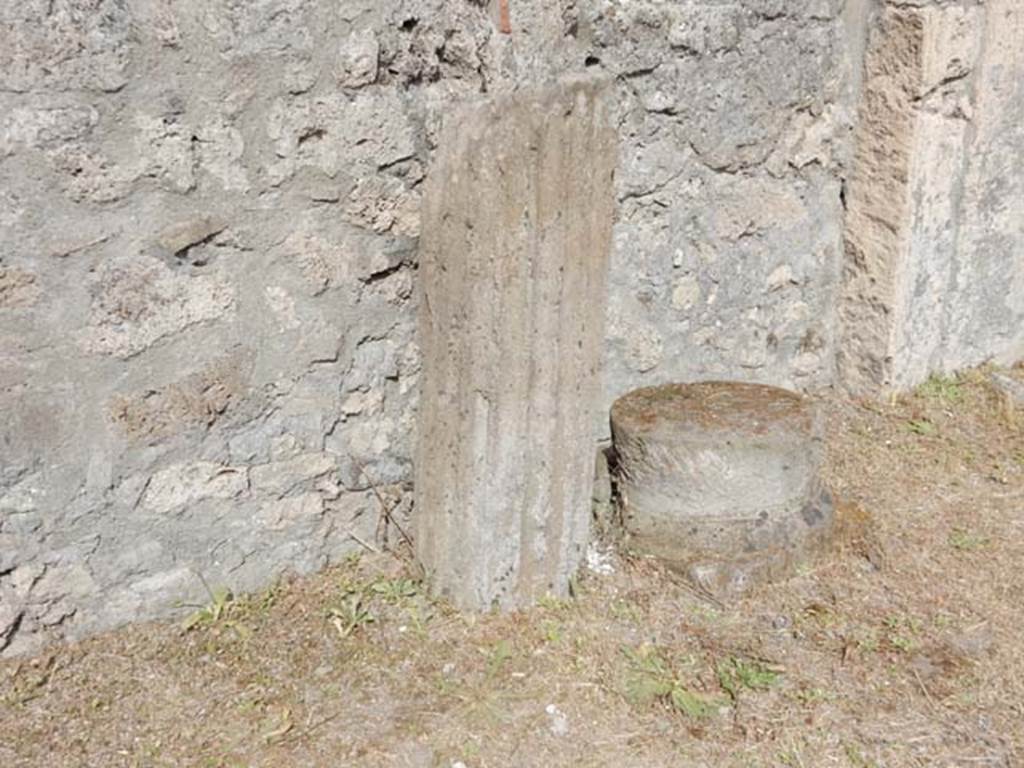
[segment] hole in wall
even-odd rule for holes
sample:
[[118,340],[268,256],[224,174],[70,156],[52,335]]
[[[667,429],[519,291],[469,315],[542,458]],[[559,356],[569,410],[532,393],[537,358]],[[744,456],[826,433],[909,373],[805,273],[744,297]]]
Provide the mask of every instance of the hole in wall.
[[297,144],[300,146],[309,141],[321,139],[326,135],[326,131],[321,128],[316,128],[302,134],[298,137]]

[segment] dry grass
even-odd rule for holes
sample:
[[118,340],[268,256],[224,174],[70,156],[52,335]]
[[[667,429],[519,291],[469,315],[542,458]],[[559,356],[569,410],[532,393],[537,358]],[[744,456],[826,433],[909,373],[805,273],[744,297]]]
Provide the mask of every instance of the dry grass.
[[0,766],[449,766],[460,760],[471,768],[525,766],[1015,766],[1024,762],[1024,577],[1024,414],[1008,405],[978,372],[956,382],[935,380],[911,397],[882,406],[831,400],[830,481],[844,502],[837,546],[786,583],[766,587],[728,608],[709,604],[648,562],[620,562],[614,576],[584,576],[577,599],[510,615],[460,616],[425,598],[392,558],[366,559],[232,603],[199,619],[191,632],[168,624],[135,627],[0,667]]

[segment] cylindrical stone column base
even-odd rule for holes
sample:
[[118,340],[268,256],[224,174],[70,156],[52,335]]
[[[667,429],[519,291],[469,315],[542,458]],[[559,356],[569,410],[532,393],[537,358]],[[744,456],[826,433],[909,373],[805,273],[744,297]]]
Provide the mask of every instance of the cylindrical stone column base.
[[740,593],[753,583],[785,577],[806,552],[827,537],[833,525],[833,504],[818,475],[822,460],[821,417],[813,402],[792,392],[762,385],[725,382],[705,382],[694,384],[673,384],[637,390],[617,400],[612,409],[611,424],[619,474],[618,484],[626,545],[631,551],[658,557],[714,594]]

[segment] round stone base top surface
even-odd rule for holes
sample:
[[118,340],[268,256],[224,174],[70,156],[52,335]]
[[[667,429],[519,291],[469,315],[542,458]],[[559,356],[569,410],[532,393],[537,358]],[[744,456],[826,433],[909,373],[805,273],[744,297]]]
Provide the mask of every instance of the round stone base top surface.
[[612,410],[612,422],[638,435],[668,430],[712,430],[735,429],[756,435],[780,428],[810,434],[815,428],[816,410],[805,397],[784,389],[758,384],[713,381],[688,384],[668,384],[634,390],[615,401]]

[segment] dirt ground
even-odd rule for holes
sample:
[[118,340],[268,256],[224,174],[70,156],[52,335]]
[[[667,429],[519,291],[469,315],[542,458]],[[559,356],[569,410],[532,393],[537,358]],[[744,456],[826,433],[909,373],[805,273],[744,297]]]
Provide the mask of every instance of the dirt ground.
[[283,583],[263,594],[232,601],[221,593],[183,629],[182,622],[137,626],[0,666],[0,766],[376,766],[496,768],[510,766],[796,766],[1023,766],[1024,750],[1024,411],[1017,409],[978,371],[954,380],[932,380],[912,396],[882,405],[826,400],[830,416],[829,482],[842,502],[838,542],[785,583],[770,585],[727,607],[700,595],[649,562],[613,558],[614,573],[581,575],[576,598],[509,615],[461,616],[427,598],[393,555],[367,555],[316,577]]

